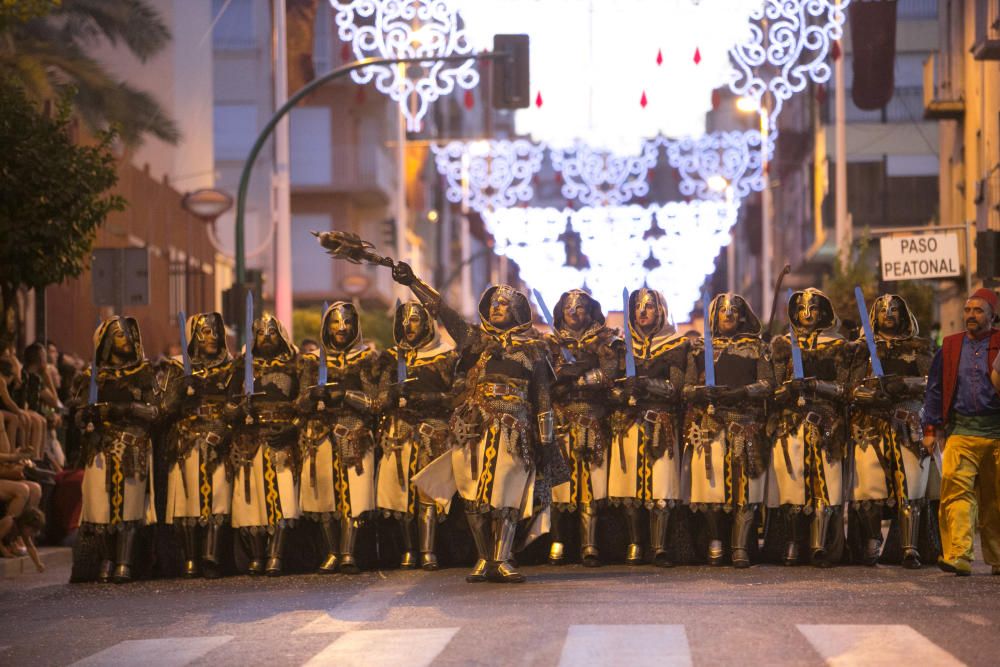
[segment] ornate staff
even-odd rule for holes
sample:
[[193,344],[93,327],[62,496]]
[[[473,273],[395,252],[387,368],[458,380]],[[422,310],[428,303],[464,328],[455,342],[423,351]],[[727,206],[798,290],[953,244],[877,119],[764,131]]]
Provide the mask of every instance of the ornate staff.
[[356,264],[368,264],[395,268],[396,262],[391,258],[379,255],[374,251],[375,245],[362,239],[358,235],[348,232],[339,231],[317,232],[310,232],[315,236],[322,247],[326,249],[328,255],[336,259],[341,259]]

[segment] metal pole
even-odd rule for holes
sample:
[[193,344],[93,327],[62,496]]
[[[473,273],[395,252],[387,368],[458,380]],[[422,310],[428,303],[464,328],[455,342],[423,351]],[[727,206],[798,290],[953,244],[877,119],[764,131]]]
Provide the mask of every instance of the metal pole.
[[850,260],[852,237],[852,231],[847,209],[847,159],[846,136],[846,102],[843,49],[834,63],[835,95],[835,148],[836,154],[835,179],[835,240],[838,258],[843,268]]
[[[290,191],[289,142],[289,118],[285,116],[276,124],[274,164],[275,206],[275,250],[274,283],[275,315],[284,324],[289,335],[294,337],[292,312],[293,308]],[[286,1],[275,0],[273,4],[274,94],[274,106],[279,109],[288,101]]]
[[975,223],[973,220],[967,220],[965,227],[965,243],[966,265],[966,294],[972,294],[973,276],[972,264],[973,250],[973,245],[972,234]]
[[[404,106],[407,101],[407,97],[401,95],[398,106],[398,112],[396,132],[397,137],[397,195],[395,204],[396,212],[395,216],[396,244],[394,251],[399,260],[412,262],[413,258],[408,256],[408,240],[406,236],[408,225],[408,215],[406,197],[406,161],[407,121],[404,112]],[[408,290],[404,286],[394,283],[394,291],[397,298],[403,300],[407,298]],[[406,64],[397,65],[401,91],[406,71]],[[421,272],[421,267],[413,267],[415,271]]]
[[762,316],[764,320],[770,319],[771,302],[773,251],[772,242],[773,238],[772,231],[772,195],[770,186],[769,167],[770,120],[769,111],[762,97],[760,105],[760,127],[761,139],[763,188],[761,192],[761,214],[762,218],[761,233],[762,237],[761,266],[761,296]]

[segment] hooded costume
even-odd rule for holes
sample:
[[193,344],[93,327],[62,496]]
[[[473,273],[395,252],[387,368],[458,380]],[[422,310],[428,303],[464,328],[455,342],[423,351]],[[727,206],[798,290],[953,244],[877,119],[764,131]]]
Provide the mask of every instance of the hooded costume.
[[[856,348],[852,374],[854,407],[850,422],[854,444],[850,494],[851,507],[857,511],[865,543],[864,562],[872,566],[878,561],[882,543],[881,524],[884,507],[896,506],[900,527],[904,568],[918,568],[921,564],[917,546],[920,518],[927,489],[930,458],[923,446],[920,413],[932,357],[929,340],[918,337],[919,329],[916,319],[903,298],[897,295],[887,294],[875,300],[869,309],[878,356],[886,377],[880,382],[873,376],[872,365],[864,335]],[[881,312],[895,306],[898,325],[895,332],[884,331],[880,323]]]
[[[233,394],[233,400],[238,401],[235,417],[233,443],[230,451],[231,463],[235,470],[233,490],[232,526],[239,529],[251,556],[248,572],[252,575],[266,573],[270,576],[280,576],[286,529],[299,518],[299,471],[295,401],[299,393],[297,348],[292,344],[282,324],[270,314],[253,321],[251,337],[254,389],[253,395]],[[271,331],[278,338],[277,351],[265,357],[256,344],[258,333]],[[235,377],[242,381],[246,359],[246,354],[238,360]],[[267,551],[265,567],[265,544]]]
[[[377,484],[378,509],[400,520],[403,539],[402,568],[417,567],[416,546],[420,553],[420,566],[427,570],[437,569],[434,541],[438,513],[435,503],[420,500],[417,487],[409,482],[413,476],[449,449],[448,420],[451,414],[451,390],[458,356],[452,346],[441,341],[432,316],[420,302],[407,302],[396,307],[393,330],[395,345],[384,352],[380,361],[379,401],[382,411],[379,440],[382,451]],[[421,328],[416,341],[407,341],[405,329],[408,319],[416,318]],[[414,544],[413,523],[416,518],[419,545]]]
[[[89,379],[95,368],[82,375],[75,402],[83,407],[78,413],[79,426],[84,427],[83,442],[85,457],[85,469],[82,487],[83,503],[80,526],[99,535],[101,553],[100,580],[121,583],[131,581],[135,536],[139,526],[156,522],[152,488],[152,446],[148,430],[159,414],[153,369],[144,356],[138,325],[134,318],[117,316],[102,322],[94,334],[97,389],[96,404],[86,405]],[[124,355],[116,354],[114,338],[120,333],[126,338],[132,350]]]
[[[768,434],[773,438],[771,462],[771,482],[767,491],[769,505],[782,507],[784,513],[788,540],[785,546],[784,561],[790,565],[798,562],[798,527],[800,514],[811,516],[810,539],[811,558],[814,565],[827,566],[832,564],[827,554],[831,526],[839,530],[837,522],[832,520],[843,500],[843,464],[847,434],[843,414],[845,394],[850,376],[851,346],[837,331],[840,324],[829,298],[819,290],[810,288],[794,292],[787,306],[788,317],[795,332],[803,363],[804,379],[794,379],[792,345],[789,333],[772,340],[772,355],[777,389],[774,394],[775,408],[768,419]],[[803,324],[798,312],[800,308],[817,311],[815,322]]]
[[[166,522],[174,525],[180,534],[185,558],[184,575],[191,577],[199,575],[199,561],[204,561],[206,577],[218,576],[218,539],[220,526],[230,519],[232,496],[232,468],[227,465],[232,429],[224,414],[226,402],[230,394],[234,362],[226,346],[226,334],[222,315],[213,312],[192,315],[185,324],[192,375],[186,377],[182,362],[172,359],[166,372],[162,405],[163,415],[172,421],[169,433],[170,461],[167,491]],[[210,356],[203,353],[202,330],[205,326],[211,328],[218,346],[217,352]],[[199,551],[199,526],[204,528],[203,550]]]
[[[699,339],[692,344],[692,358],[687,369],[686,391],[690,404],[685,423],[687,448],[686,456],[690,461],[690,502],[693,510],[703,512],[709,532],[709,564],[720,565],[723,559],[721,525],[724,514],[732,514],[732,561],[736,567],[749,567],[749,544],[755,513],[763,500],[768,447],[765,429],[765,404],[774,387],[769,349],[762,339],[760,321],[744,298],[735,294],[720,294],[709,304],[708,313],[715,372],[715,387],[705,387],[705,340]],[[720,321],[725,317],[735,317],[735,330],[723,333]]]
[[[562,514],[579,510],[582,559],[585,565],[599,566],[597,544],[597,507],[608,497],[608,466],[607,449],[610,436],[608,417],[610,391],[618,374],[618,339],[616,331],[607,328],[600,304],[583,290],[575,289],[563,294],[556,303],[553,318],[553,332],[546,337],[555,373],[552,394],[552,400],[556,421],[557,442],[570,468],[570,481],[553,488],[552,544],[549,559],[552,564],[561,564],[565,558],[561,528]],[[564,312],[567,307],[585,309],[589,322],[583,331],[574,332],[566,325]]]
[[[371,427],[375,408],[377,353],[373,346],[363,344],[359,315],[353,303],[337,302],[328,307],[323,316],[321,327],[322,352],[302,356],[297,407],[303,422],[298,441],[300,458],[302,465],[300,502],[303,515],[320,523],[326,555],[319,568],[320,573],[341,572],[351,574],[359,572],[355,559],[355,542],[360,521],[375,508],[375,471],[374,444]],[[330,333],[331,319],[341,323],[352,321],[354,335],[345,343],[340,345]],[[325,361],[327,369],[327,387],[318,387],[319,364]]]

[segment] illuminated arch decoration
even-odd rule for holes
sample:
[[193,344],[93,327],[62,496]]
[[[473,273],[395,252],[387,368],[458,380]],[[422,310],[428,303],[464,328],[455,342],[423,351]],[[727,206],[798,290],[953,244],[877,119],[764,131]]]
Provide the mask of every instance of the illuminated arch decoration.
[[[459,22],[458,12],[445,0],[331,0],[340,39],[349,43],[356,59],[372,57],[395,58],[435,57],[472,54],[474,50]],[[419,131],[430,103],[453,92],[456,86],[468,90],[479,83],[479,75],[473,59],[458,64],[435,62],[404,66],[373,65],[351,73],[355,82],[364,84],[374,81],[377,89],[401,104],[408,131]]]
[[534,195],[532,180],[541,168],[545,155],[545,145],[533,143],[524,139],[466,142],[454,141],[442,146],[431,144],[437,170],[447,181],[445,196],[452,203],[461,203],[467,195],[469,207],[479,212],[502,208],[512,207],[531,200]]
[[[720,199],[726,195],[725,187],[732,188],[731,195],[737,198],[744,198],[764,188],[764,177],[762,165],[761,134],[759,130],[714,132],[693,138],[672,139],[660,138],[656,141],[664,147],[668,164],[678,170],[680,178],[679,189],[682,194],[703,199]],[[773,159],[777,132],[769,134],[768,159]],[[723,188],[718,186],[719,178],[724,184]]]
[[570,150],[554,148],[549,152],[553,168],[563,179],[561,191],[565,199],[578,201],[585,206],[621,206],[634,199],[644,197],[649,191],[647,176],[648,170],[656,166],[658,159],[658,148],[655,142],[646,142],[638,155],[622,156],[592,147],[578,140]]

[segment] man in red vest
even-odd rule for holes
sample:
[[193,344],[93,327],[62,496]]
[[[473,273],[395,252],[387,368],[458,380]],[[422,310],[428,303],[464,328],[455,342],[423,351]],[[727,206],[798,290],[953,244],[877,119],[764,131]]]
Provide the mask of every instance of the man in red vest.
[[998,297],[992,290],[981,288],[970,296],[964,307],[966,331],[948,336],[934,358],[929,374],[923,414],[924,446],[931,451],[943,445],[943,457],[939,520],[943,553],[937,564],[942,570],[962,576],[970,575],[973,556],[974,522],[978,512],[985,561],[993,567],[993,574],[1000,574],[1000,510],[995,493],[996,481],[996,458],[1000,453],[1000,396],[991,381],[991,372],[1000,350],[1000,329],[993,328],[998,310]]

